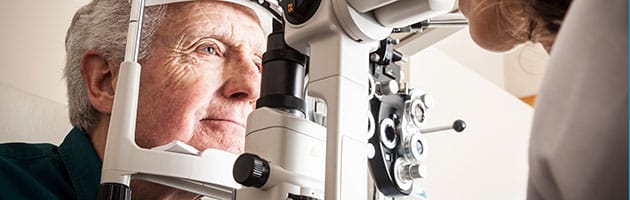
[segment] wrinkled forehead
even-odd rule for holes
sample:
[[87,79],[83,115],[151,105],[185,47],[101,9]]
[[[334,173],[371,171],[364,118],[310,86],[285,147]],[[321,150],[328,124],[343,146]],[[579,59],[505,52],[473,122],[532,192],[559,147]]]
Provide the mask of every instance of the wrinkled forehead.
[[163,23],[158,27],[156,40],[160,41],[168,45],[176,45],[171,47],[189,47],[198,41],[203,38],[211,38],[217,40],[222,44],[234,47],[239,46],[258,52],[266,49],[266,40],[261,28],[255,15],[251,10],[241,6],[229,3],[218,1],[195,1],[173,4],[169,5],[167,15]]
[[[213,0],[216,1],[220,1],[240,5],[249,9],[253,11],[257,17],[261,27],[266,35],[272,32],[272,18],[270,14],[262,7],[258,5],[250,0]],[[158,5],[162,5],[181,2],[198,1],[203,1],[201,0],[145,0],[145,7]]]

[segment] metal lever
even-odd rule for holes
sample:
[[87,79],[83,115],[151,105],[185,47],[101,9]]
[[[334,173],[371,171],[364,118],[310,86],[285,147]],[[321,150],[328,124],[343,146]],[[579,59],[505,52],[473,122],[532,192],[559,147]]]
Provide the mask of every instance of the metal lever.
[[469,24],[467,19],[459,12],[454,13],[445,14],[410,25],[405,27],[395,28],[393,30],[394,33],[407,32],[415,33],[418,32],[422,32],[427,29],[444,28],[464,28]]
[[425,134],[441,131],[451,130],[452,129],[459,133],[460,132],[461,132],[465,129],[467,125],[466,124],[463,120],[458,120],[460,119],[456,120],[455,120],[451,126],[443,126],[425,129],[420,130],[420,133]]

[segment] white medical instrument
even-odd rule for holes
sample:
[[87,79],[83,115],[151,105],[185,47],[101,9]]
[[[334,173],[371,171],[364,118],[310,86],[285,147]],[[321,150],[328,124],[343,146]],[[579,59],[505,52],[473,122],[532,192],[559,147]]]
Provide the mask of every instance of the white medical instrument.
[[135,123],[141,66],[136,62],[145,0],[131,0],[131,11],[125,56],[121,65],[108,135],[97,199],[130,199],[130,179],[142,179],[218,199],[373,199],[377,196],[392,197],[410,195],[414,180],[425,175],[424,157],[426,153],[425,141],[421,134],[421,129],[431,102],[429,94],[401,86],[400,66],[396,64],[403,56],[393,49],[394,40],[388,37],[394,28],[417,27],[419,22],[430,24],[429,19],[456,9],[456,0],[280,0],[278,5],[263,0],[246,2],[266,9],[275,17],[273,31],[269,36],[268,48],[263,58],[263,68],[261,97],[257,102],[257,108],[248,118],[245,154],[239,156],[216,149],[209,149],[199,152],[183,144],[175,142],[158,149],[143,149],[135,144]]

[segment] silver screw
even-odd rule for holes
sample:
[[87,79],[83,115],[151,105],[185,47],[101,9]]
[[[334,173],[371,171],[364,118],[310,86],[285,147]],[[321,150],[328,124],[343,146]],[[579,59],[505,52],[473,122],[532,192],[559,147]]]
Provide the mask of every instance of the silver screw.
[[402,178],[411,181],[411,180],[418,179],[426,177],[426,167],[423,165],[419,163],[412,163],[404,165],[403,165],[399,171],[401,179]]
[[378,62],[380,58],[380,56],[376,53],[372,53],[370,56],[370,60],[373,62]]
[[381,84],[380,87],[380,91],[382,95],[386,95],[395,94],[399,91],[399,86],[397,82],[393,80],[391,80],[384,84]]
[[413,106],[411,111],[413,116],[414,116],[413,119],[414,120],[416,125],[420,125],[424,120],[424,110],[421,103],[417,103],[415,104],[411,104],[415,106]]

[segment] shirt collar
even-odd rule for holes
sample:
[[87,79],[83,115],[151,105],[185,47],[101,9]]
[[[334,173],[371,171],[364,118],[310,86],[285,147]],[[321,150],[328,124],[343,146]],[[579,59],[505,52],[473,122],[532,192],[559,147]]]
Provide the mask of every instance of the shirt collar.
[[79,128],[75,127],[70,132],[65,138],[63,142],[58,149],[61,158],[72,182],[72,185],[75,190],[78,199],[96,199],[97,188],[98,188],[100,181],[102,163],[94,149],[89,139],[88,135]]

